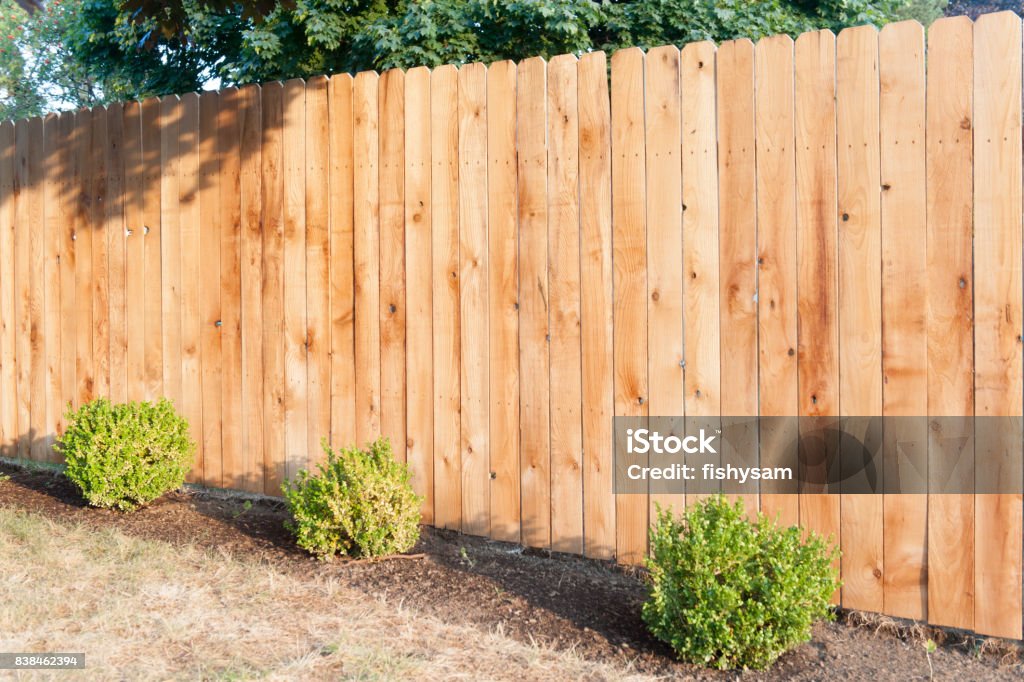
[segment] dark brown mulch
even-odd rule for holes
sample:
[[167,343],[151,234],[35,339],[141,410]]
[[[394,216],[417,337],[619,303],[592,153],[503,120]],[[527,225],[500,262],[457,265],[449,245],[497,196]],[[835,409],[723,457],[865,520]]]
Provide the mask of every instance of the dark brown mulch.
[[[0,463],[0,496],[0,505],[99,527],[114,527],[131,535],[156,540],[214,548],[246,560],[267,562],[286,572],[308,576],[332,576],[353,588],[450,621],[468,622],[486,629],[499,628],[517,640],[542,642],[558,648],[572,647],[584,657],[631,665],[635,671],[688,679],[733,679],[737,674],[705,671],[673,660],[670,650],[648,635],[639,614],[646,593],[641,577],[607,563],[522,548],[513,545],[426,528],[414,552],[424,557],[366,562],[316,562],[294,546],[283,524],[287,514],[280,502],[265,499],[252,502],[215,492],[179,491],[136,513],[126,514],[88,508],[66,478],[47,472],[31,472]],[[768,674],[743,673],[744,679],[789,680],[847,679],[851,680],[930,679],[928,662],[920,636],[907,636],[909,628],[889,619],[842,614],[839,622],[816,625],[813,641],[784,656]],[[1022,672],[1015,650],[979,653],[980,640],[961,634],[928,631],[945,642],[931,657],[937,679],[1020,679]]]

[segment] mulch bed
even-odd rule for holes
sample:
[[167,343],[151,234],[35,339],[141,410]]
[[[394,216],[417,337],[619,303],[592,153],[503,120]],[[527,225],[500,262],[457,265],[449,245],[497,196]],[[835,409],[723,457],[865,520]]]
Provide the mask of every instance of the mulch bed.
[[[222,493],[190,490],[173,493],[142,510],[129,514],[87,508],[76,490],[64,477],[49,472],[27,471],[0,462],[0,501],[0,505],[99,527],[112,527],[137,537],[215,549],[245,560],[264,562],[295,575],[331,577],[352,588],[448,621],[471,623],[485,629],[498,629],[521,641],[575,649],[582,657],[629,665],[634,671],[687,679],[734,679],[740,674],[710,672],[674,661],[669,649],[649,636],[639,615],[646,593],[640,574],[607,563],[524,548],[426,527],[414,552],[422,557],[373,561],[317,562],[295,547],[283,525],[287,513],[280,502],[269,500],[246,501]],[[929,679],[929,668],[921,637],[933,637],[943,644],[931,657],[937,679],[1020,679],[1019,651],[1014,646],[990,647],[974,637],[901,623],[888,618],[842,613],[838,622],[817,624],[813,641],[784,656],[768,674],[742,673],[743,679],[790,680],[847,679],[852,680]]]

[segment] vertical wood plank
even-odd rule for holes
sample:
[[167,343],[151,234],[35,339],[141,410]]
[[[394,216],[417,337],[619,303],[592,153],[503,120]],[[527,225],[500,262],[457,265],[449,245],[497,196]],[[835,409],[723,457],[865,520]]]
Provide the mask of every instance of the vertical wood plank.
[[424,523],[432,523],[434,518],[433,433],[433,366],[431,224],[431,132],[430,71],[423,66],[409,71],[405,78],[405,169],[405,227],[407,335],[407,442],[406,457],[414,489],[423,499],[421,512]]
[[329,139],[328,86],[327,79],[318,77],[308,80],[306,90],[306,291],[307,332],[308,450],[311,463],[323,459],[321,440],[330,437],[330,390],[329,253]]
[[[679,50],[673,46],[650,49],[645,62],[646,160],[647,187],[646,192],[648,275],[647,315],[649,332],[648,365],[651,414],[673,418],[669,432],[681,438],[684,434],[683,266],[681,126],[682,122],[680,89],[681,83]],[[684,490],[677,493],[651,493],[651,519],[654,524],[658,507],[678,513],[686,506]],[[658,430],[665,435],[669,423],[662,421]]]
[[41,330],[45,354],[44,405],[43,440],[41,444],[41,454],[47,461],[60,462],[60,456],[52,447],[61,428],[60,424],[62,379],[61,348],[62,335],[60,312],[61,290],[61,269],[60,265],[62,206],[62,183],[67,145],[63,137],[59,114],[50,114],[43,120],[44,197],[43,202],[45,214],[43,248],[43,267],[39,273],[44,279],[42,308],[43,322]]
[[283,85],[279,82],[262,84],[261,122],[263,131],[261,139],[261,189],[263,248],[262,280],[264,377],[263,415],[264,433],[264,493],[277,495],[287,475],[284,427],[284,398],[285,376],[284,370],[283,207]]
[[519,346],[520,359],[521,535],[523,543],[535,547],[549,547],[551,542],[551,508],[549,354],[548,342],[549,320],[548,203],[547,199],[548,163],[546,140],[547,99],[546,64],[542,58],[536,57],[521,62],[517,72],[518,201],[520,276],[519,293],[520,315]]
[[[140,189],[142,200],[142,228],[145,291],[144,296],[144,372],[145,376],[144,399],[155,400],[163,394],[162,327],[162,294],[163,290],[161,269],[162,157],[162,141],[161,122],[163,118],[161,101],[154,97],[141,103],[142,153],[144,170],[143,183]],[[75,242],[76,258],[76,274],[81,268],[85,251],[80,240]],[[84,321],[81,316],[83,308],[79,304],[76,321],[78,338],[82,338]],[[76,125],[76,136],[86,136],[80,125]]]
[[161,214],[160,247],[162,280],[161,286],[163,386],[164,394],[180,413],[184,407],[181,374],[182,365],[181,348],[181,252],[179,205],[180,198],[179,189],[180,142],[183,108],[178,96],[163,97],[161,102],[162,110],[160,126],[161,142]]
[[380,325],[379,200],[378,160],[379,156],[378,100],[379,80],[376,73],[365,72],[356,75],[353,92],[354,157],[354,270],[355,292],[355,370],[356,402],[356,440],[361,445],[376,439],[380,435],[381,385]]
[[221,133],[218,139],[220,216],[221,364],[221,425],[223,482],[226,487],[241,488],[244,482],[245,456],[243,449],[242,358],[240,292],[241,266],[240,236],[241,226],[241,174],[240,145],[241,133],[240,120],[242,105],[240,94],[236,88],[228,88],[219,93],[218,127]]
[[107,233],[108,203],[112,203],[113,196],[108,193],[108,167],[110,156],[106,108],[98,107],[93,109],[93,132],[91,152],[92,164],[91,178],[93,197],[89,222],[93,234],[91,257],[92,262],[91,285],[93,316],[93,347],[94,389],[95,397],[110,397],[110,327],[109,304],[109,245]]
[[[837,110],[838,240],[839,260],[838,313],[840,344],[840,415],[847,418],[845,429],[877,452],[881,442],[880,422],[863,418],[882,415],[881,245],[880,200],[878,34],[873,25],[843,30],[837,38]],[[844,583],[842,594],[844,606],[879,612],[883,610],[883,503],[879,494],[842,494],[841,540]],[[863,470],[862,449],[844,445],[840,452],[844,491],[870,489],[867,471]]]
[[16,122],[14,138],[15,162],[13,191],[15,203],[14,238],[14,277],[15,289],[14,300],[16,381],[14,394],[16,402],[16,445],[12,456],[25,460],[30,456],[29,447],[32,434],[30,417],[31,401],[31,317],[30,306],[32,281],[30,275],[31,262],[30,231],[17,226],[27,226],[30,220],[28,208],[32,200],[29,174],[30,144],[30,124],[27,119]]
[[549,295],[551,416],[551,547],[557,551],[579,553],[583,552],[582,409],[582,375],[580,306],[579,147],[577,59],[569,54],[552,58],[548,66],[548,208]]
[[[719,244],[721,338],[726,340],[721,350],[721,412],[727,417],[747,417],[758,414],[757,357],[757,232],[756,213],[754,79],[755,57],[753,44],[747,39],[721,43],[716,56],[716,83],[717,101],[723,105],[717,107],[720,235]],[[758,452],[758,432],[752,420],[731,420],[723,425],[730,437],[722,443],[721,463],[750,466],[752,456]],[[753,516],[758,510],[757,486],[750,484],[738,498],[743,500],[746,509]]]
[[460,230],[461,380],[462,531],[470,534],[487,536],[490,528],[489,465],[490,448],[488,426],[489,389],[487,348],[482,339],[490,338],[487,311],[488,292],[487,141],[486,67],[476,62],[460,68],[458,82],[459,114],[459,208]]
[[[798,368],[800,387],[800,427],[802,435],[834,425],[839,413],[839,339],[838,335],[836,186],[835,35],[825,30],[801,34],[795,45],[798,282]],[[840,543],[840,497],[826,494],[824,482],[801,496],[801,525],[820,534],[831,542]],[[820,448],[802,453],[802,461],[816,464],[815,474],[823,477],[828,466],[833,465],[838,445],[830,439],[806,440],[822,444]]]
[[[755,120],[758,251],[758,280],[759,408],[762,419],[759,437],[761,466],[788,466],[796,470],[798,462],[796,420],[798,405],[797,348],[797,278],[794,123],[794,88],[793,41],[788,35],[763,38],[755,48]],[[783,527],[799,524],[799,498],[793,494],[761,492],[761,509]]]
[[127,401],[127,310],[126,287],[126,252],[125,193],[127,188],[124,181],[125,162],[124,155],[124,104],[109,105],[107,112],[108,143],[107,158],[106,234],[108,254],[109,299],[108,303],[109,327],[110,395],[112,401],[118,403]]
[[240,279],[241,365],[241,403],[243,407],[242,445],[244,454],[244,489],[251,492],[261,492],[265,490],[264,471],[265,456],[263,412],[260,408],[264,394],[262,287],[263,246],[262,187],[262,166],[261,147],[262,129],[261,104],[262,94],[259,86],[249,85],[239,90],[240,179]]
[[29,255],[28,268],[25,273],[28,284],[27,315],[28,352],[27,361],[28,382],[26,386],[30,392],[30,416],[28,438],[28,456],[35,461],[47,460],[46,405],[46,375],[44,306],[45,288],[45,189],[44,132],[43,119],[38,117],[28,120],[28,144],[26,152],[27,165],[25,190],[20,197],[25,203],[25,219],[20,224],[27,232]]
[[205,451],[203,447],[203,419],[200,348],[201,341],[200,264],[199,252],[201,248],[199,218],[198,184],[199,178],[198,153],[200,117],[198,94],[189,93],[181,97],[182,118],[179,130],[179,188],[181,295],[181,360],[182,400],[181,413],[188,421],[193,439],[197,446],[195,459],[190,476],[192,482],[202,482],[204,473]]
[[[614,53],[611,68],[613,240],[614,287],[616,294],[614,313],[615,395],[615,415],[625,417],[648,417],[647,336],[647,231],[645,208],[644,81],[644,53],[636,47]],[[648,501],[645,494],[616,496],[616,555],[621,562],[632,564],[640,563],[647,551]]]
[[378,97],[380,128],[379,137],[380,255],[380,338],[381,386],[381,434],[390,439],[396,460],[405,461],[407,448],[406,439],[405,329],[406,319],[405,280],[404,191],[404,128],[405,113],[404,90],[404,72],[395,68],[385,72],[380,79]]
[[[716,137],[716,119],[715,46],[709,42],[687,44],[681,51],[682,133],[683,287],[685,361],[684,374],[684,410],[688,430],[720,428],[721,400],[721,321],[719,299],[719,200]],[[694,487],[694,497],[687,489],[687,503],[698,500],[713,489],[706,484]],[[701,455],[701,462],[716,463],[715,456]]]
[[222,436],[222,380],[223,364],[221,342],[222,338],[221,299],[221,246],[222,232],[219,179],[220,175],[220,161],[218,153],[219,94],[215,92],[203,93],[200,102],[197,181],[200,226],[200,251],[198,255],[200,272],[201,365],[201,382],[203,423],[204,481],[207,486],[224,487]]
[[[76,317],[76,407],[94,398],[93,325],[92,292],[92,243],[93,231],[90,221],[94,199],[94,190],[92,186],[93,110],[83,109],[76,114],[76,146],[74,152],[76,159],[76,173],[78,186],[73,239],[76,251],[75,287],[77,292]],[[156,162],[155,183],[161,189],[163,172],[162,153],[158,152]],[[155,118],[163,118],[161,102],[157,102],[154,108]],[[18,242],[15,238],[15,254]],[[15,287],[18,281],[15,271]],[[162,363],[159,370],[162,377]]]
[[309,465],[307,381],[306,317],[305,186],[306,160],[305,111],[305,83],[300,79],[292,79],[284,82],[283,137],[284,200],[283,218],[284,337],[285,400],[284,405],[287,476],[291,478]]
[[356,413],[354,335],[353,247],[353,134],[352,111],[352,77],[346,73],[331,77],[328,86],[328,100],[330,127],[330,309],[331,377],[331,442],[336,447],[344,447],[356,443],[355,421]]
[[[61,432],[64,426],[63,416],[69,405],[74,403],[76,391],[76,340],[77,336],[75,270],[76,266],[74,233],[79,191],[78,181],[77,136],[74,112],[65,112],[60,117],[62,172],[59,233],[60,265],[60,301],[59,322],[61,338],[61,386],[57,411]],[[6,207],[0,203],[0,269],[7,272],[5,261],[6,256],[4,211]],[[6,363],[5,336],[6,324],[0,321],[0,386],[8,386],[3,377]],[[0,449],[6,440],[4,423],[4,398],[0,397]],[[11,157],[0,157],[0,190],[6,197],[4,167]],[[0,318],[5,317],[6,290],[0,286]],[[4,143],[4,129],[0,126],[0,146]]]
[[1024,304],[1022,286],[1022,31],[1020,16],[1009,12],[981,16],[975,23],[974,78],[974,141],[975,273],[975,415],[984,418],[976,441],[978,458],[975,528],[975,606],[974,629],[983,634],[1016,639],[1022,635],[1022,508],[1024,494],[990,494],[1003,481],[1011,480],[1019,492],[1023,475],[1021,465],[1022,439],[1021,418],[1024,413],[1024,349],[1021,339]]
[[583,421],[584,552],[589,557],[608,559],[615,555],[615,505],[612,490],[612,420],[614,412],[613,374],[613,326],[610,124],[610,110],[606,56],[601,51],[581,56],[578,66],[579,148],[580,196],[586,199],[580,202],[581,234],[581,309]]
[[[8,273],[7,277],[0,278],[0,386],[2,390],[0,402],[0,451],[7,457],[15,457],[18,438],[17,412],[16,317],[16,300],[17,278],[15,235],[17,219],[16,174],[17,155],[15,139],[15,125],[10,121],[0,124],[0,201],[0,271]],[[76,156],[76,149],[71,152]]]
[[458,216],[459,140],[458,73],[454,66],[441,66],[433,72],[431,78],[431,186],[434,410],[434,523],[441,528],[461,530],[462,519],[461,454],[461,383],[460,379],[461,351],[459,276],[459,240],[460,228]]
[[[974,343],[972,322],[974,299],[972,163],[973,153],[973,25],[967,17],[941,19],[931,26],[928,38],[926,103],[927,173],[927,261],[928,341],[929,489],[942,468],[940,441],[957,435],[937,432],[950,417],[974,418]],[[933,494],[928,497],[928,619],[936,624],[969,629],[974,625],[974,496],[970,494]],[[972,465],[973,448],[964,455]]]
[[[143,157],[141,104],[137,101],[124,104],[124,143],[123,147],[124,165],[125,264],[126,350],[127,400],[136,401],[145,399],[145,305],[144,254],[145,234],[143,213],[144,209],[144,198],[145,170]],[[65,284],[62,278],[61,287],[61,298],[66,298],[63,289]]]
[[[883,416],[919,418],[887,420],[884,444],[885,476],[921,461],[926,465],[927,424],[923,417],[928,412],[927,353],[927,290],[927,251],[926,212],[925,67],[924,30],[915,22],[898,22],[885,26],[879,36],[881,207],[882,233],[882,322]],[[927,496],[908,493],[884,496],[884,612],[899,617],[922,619],[927,615]],[[920,459],[911,460],[900,447],[899,441],[925,443]]]

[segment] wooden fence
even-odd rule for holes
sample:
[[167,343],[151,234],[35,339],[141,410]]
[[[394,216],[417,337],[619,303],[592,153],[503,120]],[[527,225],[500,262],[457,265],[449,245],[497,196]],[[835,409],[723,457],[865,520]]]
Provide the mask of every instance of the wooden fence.
[[[190,421],[199,449],[191,479],[209,485],[278,494],[282,480],[321,458],[320,439],[346,444],[386,434],[411,469],[427,523],[493,538],[623,561],[641,560],[653,503],[685,500],[612,495],[612,415],[1022,415],[1022,35],[1020,18],[1005,14],[940,20],[926,33],[915,23],[749,41],[624,50],[612,56],[610,86],[605,54],[334,76],[113,105],[0,125],[0,431],[6,456],[48,460],[65,405],[104,395],[119,401],[169,396]],[[764,495],[763,510],[835,536],[842,547],[843,605],[1019,639],[1022,625],[1022,500],[1020,495]]]

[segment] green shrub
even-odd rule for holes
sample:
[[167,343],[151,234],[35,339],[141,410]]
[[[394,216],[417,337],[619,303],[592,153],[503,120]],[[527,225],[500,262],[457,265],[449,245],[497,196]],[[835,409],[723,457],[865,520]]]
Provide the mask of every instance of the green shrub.
[[745,518],[741,501],[732,506],[721,497],[713,497],[689,508],[680,518],[659,509],[658,520],[651,532],[651,555],[648,561],[652,583],[650,598],[643,606],[643,618],[654,635],[670,645],[683,660],[711,667],[765,669],[789,648],[809,640],[814,620],[832,617],[828,601],[840,584],[832,563],[838,552],[819,537],[795,527],[780,528],[761,514],[755,523]]
[[367,449],[347,448],[336,451],[324,441],[322,446],[327,457],[314,476],[303,469],[294,481],[286,481],[282,488],[293,519],[286,525],[294,533],[298,545],[321,559],[328,559],[337,554],[355,557],[375,557],[405,552],[418,541],[421,499],[412,491],[407,466],[394,460],[389,440],[382,438],[369,445]]
[[57,442],[57,448],[66,460],[66,476],[79,487],[84,497],[91,505],[127,511],[141,506],[182,485],[193,460],[195,446],[191,439],[187,421],[176,413],[171,403],[163,398],[158,403],[138,402],[115,404],[101,397],[67,413],[68,428]]

